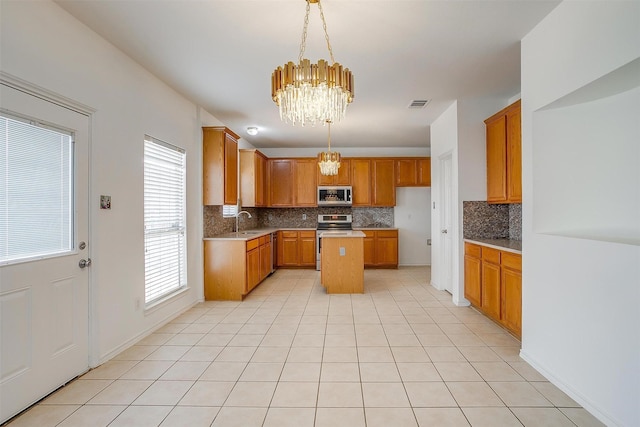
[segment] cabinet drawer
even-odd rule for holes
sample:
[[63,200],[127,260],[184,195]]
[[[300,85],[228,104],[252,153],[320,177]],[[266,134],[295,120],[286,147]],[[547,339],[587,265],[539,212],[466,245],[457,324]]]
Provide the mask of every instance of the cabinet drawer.
[[315,240],[316,231],[299,231],[300,238],[314,238]]
[[388,238],[394,238],[398,236],[397,230],[378,230],[377,233],[377,237]]
[[466,242],[465,243],[465,255],[470,256],[476,258],[481,258],[482,250],[481,246],[474,244]]
[[488,262],[496,264],[500,264],[500,252],[499,250],[487,247],[482,248],[482,260]]
[[367,230],[362,230],[362,231],[365,235],[366,238],[373,238],[375,235],[375,231]]
[[501,256],[502,262],[502,266],[515,270],[520,271],[522,270],[522,259],[521,255],[503,251]]
[[260,244],[260,240],[261,239],[257,238],[255,239],[254,239],[247,241],[246,246],[246,251],[248,252],[253,249],[257,248]]
[[264,245],[270,241],[270,235],[266,235],[259,238],[259,242],[260,246]]
[[280,231],[282,237],[285,238],[297,238],[298,236],[298,232],[296,231]]

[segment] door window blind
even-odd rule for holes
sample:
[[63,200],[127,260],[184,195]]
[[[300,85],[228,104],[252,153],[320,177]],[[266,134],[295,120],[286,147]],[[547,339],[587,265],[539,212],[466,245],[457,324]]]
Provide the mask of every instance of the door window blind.
[[0,118],[0,263],[4,264],[67,253],[73,249],[74,236],[73,155],[73,138],[69,132],[16,118],[3,115]]
[[186,216],[185,212],[186,182],[186,156],[184,150],[150,137],[146,136],[144,143],[144,220],[145,254],[145,302],[147,306],[186,286]]

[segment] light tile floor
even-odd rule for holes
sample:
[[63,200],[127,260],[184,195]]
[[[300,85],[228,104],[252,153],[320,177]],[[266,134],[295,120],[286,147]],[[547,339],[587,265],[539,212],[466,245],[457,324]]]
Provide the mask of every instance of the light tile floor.
[[319,283],[319,273],[309,270],[278,270],[241,302],[202,302],[108,362],[63,387],[12,421],[10,426],[135,426],[294,427],[461,426],[599,426],[603,425],[518,357],[520,342],[473,309],[453,306],[450,295],[429,286],[429,267],[408,267],[395,270],[365,270],[365,293],[357,295],[327,295]]

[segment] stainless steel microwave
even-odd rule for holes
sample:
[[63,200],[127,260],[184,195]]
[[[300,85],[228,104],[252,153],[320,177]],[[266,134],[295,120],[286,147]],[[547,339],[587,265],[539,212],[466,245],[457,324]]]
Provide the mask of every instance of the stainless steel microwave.
[[317,195],[317,202],[318,206],[348,206],[352,205],[352,186],[318,186]]

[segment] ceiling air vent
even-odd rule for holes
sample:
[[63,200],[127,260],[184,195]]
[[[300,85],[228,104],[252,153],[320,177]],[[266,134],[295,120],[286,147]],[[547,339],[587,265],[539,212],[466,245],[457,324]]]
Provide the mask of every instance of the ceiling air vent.
[[408,107],[408,108],[413,109],[421,109],[425,107],[429,102],[429,100],[413,100]]

